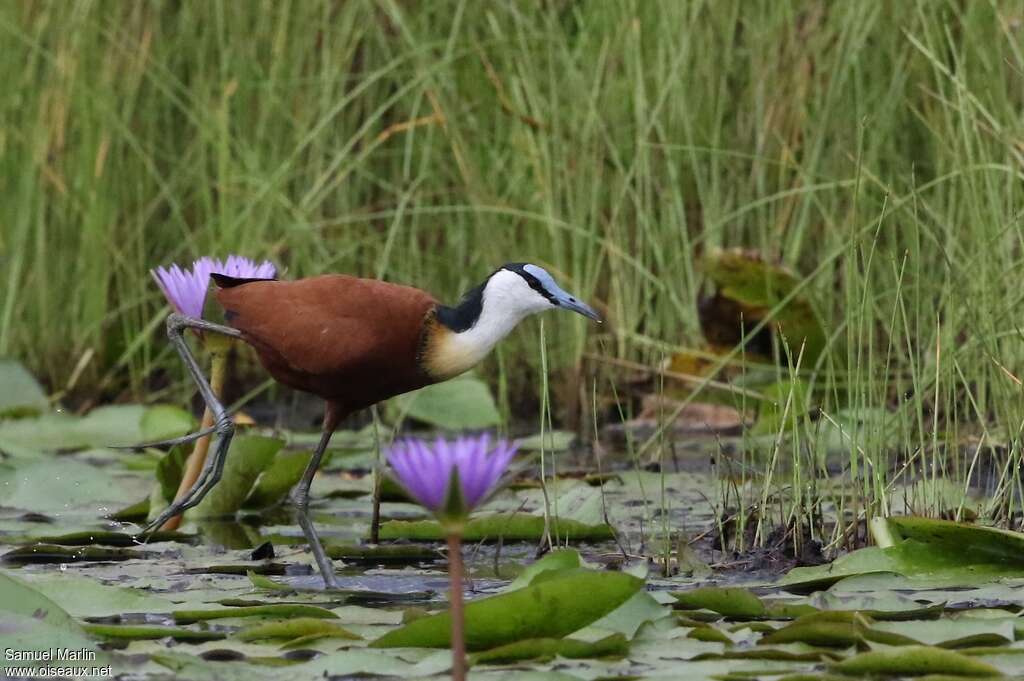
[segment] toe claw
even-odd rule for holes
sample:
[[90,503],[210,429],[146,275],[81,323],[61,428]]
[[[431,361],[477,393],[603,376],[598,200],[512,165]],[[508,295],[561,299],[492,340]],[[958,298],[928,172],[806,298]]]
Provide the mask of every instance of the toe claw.
[[181,513],[175,510],[175,506],[172,505],[163,510],[156,518],[145,525],[135,536],[144,538],[143,543],[147,543],[151,537],[152,533],[156,531],[161,527],[172,517]]

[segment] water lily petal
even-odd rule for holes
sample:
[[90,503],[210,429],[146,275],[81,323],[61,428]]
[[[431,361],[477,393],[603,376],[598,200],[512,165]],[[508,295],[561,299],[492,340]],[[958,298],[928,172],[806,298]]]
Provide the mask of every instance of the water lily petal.
[[515,446],[505,440],[492,441],[490,434],[476,437],[462,436],[451,442],[440,437],[430,443],[417,439],[409,439],[396,442],[388,449],[387,458],[396,479],[416,501],[436,513],[452,513],[445,509],[453,469],[457,470],[461,494],[467,513],[487,498],[504,472],[516,451]]

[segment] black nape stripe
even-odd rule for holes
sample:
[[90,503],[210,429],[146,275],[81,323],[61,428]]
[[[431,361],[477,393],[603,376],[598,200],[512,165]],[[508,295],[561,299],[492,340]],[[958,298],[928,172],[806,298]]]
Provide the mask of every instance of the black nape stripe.
[[211,273],[210,276],[219,288],[232,288],[249,283],[263,281],[275,281],[275,278],[244,278],[234,277],[219,273]]
[[522,277],[532,289],[539,293],[555,306],[559,305],[553,294],[546,289],[538,279],[523,268],[529,263],[508,263],[491,273],[484,282],[467,292],[457,306],[452,307],[440,305],[437,309],[436,314],[438,321],[451,330],[458,333],[468,330],[477,322],[482,311],[484,288],[494,274],[502,270],[508,270]]
[[483,291],[487,281],[475,287],[466,293],[458,305],[454,307],[440,305],[437,309],[436,316],[439,322],[456,333],[460,333],[471,328],[479,318],[482,311],[483,299]]

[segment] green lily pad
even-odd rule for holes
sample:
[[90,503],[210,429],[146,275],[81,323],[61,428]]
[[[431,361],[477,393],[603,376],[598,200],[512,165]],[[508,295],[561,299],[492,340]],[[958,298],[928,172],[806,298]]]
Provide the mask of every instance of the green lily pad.
[[254,588],[271,591],[295,591],[292,587],[277,582],[269,578],[259,574],[249,568],[246,573]]
[[147,497],[139,501],[122,508],[108,515],[109,519],[121,522],[139,522],[143,521],[147,518],[150,506],[150,502]]
[[[36,542],[66,546],[78,546],[95,545],[125,547],[132,547],[139,546],[140,540],[134,535],[128,533],[109,531],[94,531],[90,530],[59,535],[48,535],[35,538]],[[194,543],[198,539],[196,535],[173,531],[158,531],[146,536],[146,543],[150,544],[164,542]]]
[[153,662],[166,668],[173,674],[173,678],[187,679],[191,681],[278,681],[283,674],[280,670],[247,661],[233,661],[229,664],[218,661],[209,661],[192,654],[171,651],[152,653],[151,658]]
[[4,506],[55,516],[74,511],[87,510],[95,514],[97,510],[106,506],[113,507],[123,499],[126,485],[107,468],[87,464],[69,457],[46,456],[38,459],[19,460],[16,466],[11,464],[0,464],[0,489],[2,493]]
[[946,583],[960,585],[976,585],[1004,577],[1024,576],[1024,566],[1002,562],[994,563],[976,562],[973,554],[961,551],[950,551],[948,546],[922,543],[912,539],[906,539],[886,548],[870,547],[854,551],[826,565],[794,568],[779,581],[779,585],[791,591],[806,592],[825,588],[846,577],[876,573],[893,573],[906,577],[913,577],[921,583]]
[[471,375],[465,375],[456,379],[434,384],[413,392],[395,398],[395,402],[409,417],[430,425],[449,430],[471,430],[487,428],[500,424],[501,417],[489,388],[485,382]]
[[1024,575],[1024,533],[946,520],[910,516],[879,519],[871,525],[872,533],[878,545],[883,548],[894,545],[906,538],[964,557],[964,562],[1020,566]]
[[190,413],[177,406],[171,405],[154,405],[145,410],[140,423],[142,442],[154,442],[174,438],[187,434],[196,426],[196,422]]
[[250,617],[259,617],[294,618],[298,617],[336,619],[337,615],[331,611],[317,606],[300,604],[269,604],[264,605],[233,607],[197,610],[180,610],[170,613],[177,624],[185,624],[216,619]]
[[875,622],[873,629],[901,634],[927,645],[935,645],[946,648],[962,648],[984,646],[1000,646],[1014,641],[1016,637],[1014,624],[1018,620],[1007,613],[1006,617],[998,618],[946,617],[941,619],[898,622]]
[[436,561],[443,556],[434,548],[418,545],[403,544],[397,545],[379,545],[375,546],[352,544],[328,545],[324,547],[326,552],[331,559],[354,563],[382,565],[411,564]]
[[832,670],[845,674],[856,675],[874,675],[885,676],[942,674],[946,675],[976,677],[998,677],[1004,675],[996,667],[977,659],[952,651],[930,646],[905,646],[897,648],[867,652],[846,659],[832,665]]
[[868,640],[893,646],[914,645],[921,642],[900,633],[872,630],[872,622],[859,612],[819,612],[799,619],[773,632],[767,634],[758,641],[758,645],[773,645],[797,643],[804,643],[812,646],[830,648],[866,647]]
[[733,641],[728,635],[712,626],[705,624],[705,625],[693,627],[686,637],[707,642],[717,642],[727,646],[733,645]]
[[140,405],[111,405],[96,408],[83,417],[59,413],[46,413],[36,418],[0,422],[0,445],[12,445],[47,451],[64,450],[74,450],[92,447],[122,446],[136,444],[144,441],[143,419],[151,409],[160,409],[163,416],[154,417],[152,423],[162,427],[167,424],[166,413],[163,407],[147,407]]
[[71,615],[78,617],[103,617],[125,613],[165,613],[173,607],[172,602],[164,597],[152,594],[142,589],[104,584],[92,578],[71,572],[50,571],[40,572],[26,573],[25,580],[29,586],[43,593]]
[[731,587],[703,587],[688,591],[671,593],[677,602],[673,605],[676,609],[689,610],[707,609],[730,618],[741,619],[748,619],[766,616],[767,610],[762,600],[746,589]]
[[260,473],[248,496],[241,507],[248,509],[261,509],[270,507],[278,503],[287,496],[290,491],[300,479],[312,455],[312,452],[292,451],[279,451],[270,465]]
[[545,662],[557,657],[569,659],[594,658],[623,658],[629,653],[629,641],[621,634],[613,634],[602,639],[592,642],[579,641],[570,638],[558,639],[553,638],[531,639],[515,642],[472,655],[469,660],[472,665],[505,664],[526,660]]
[[[214,518],[234,515],[242,506],[248,497],[258,477],[271,466],[284,443],[281,439],[254,435],[241,435],[233,437],[221,480],[189,514],[192,518]],[[216,445],[215,441],[211,446],[211,451]]]
[[49,402],[45,393],[41,386],[26,368],[17,360],[2,358],[0,362],[0,384],[5,388],[0,393],[0,419],[9,418],[21,418],[38,415],[49,410]]
[[576,439],[576,433],[571,431],[554,430],[517,439],[516,444],[521,451],[538,451],[543,450],[551,452],[556,452],[567,451]]
[[[158,494],[160,498],[156,500],[152,498],[146,500],[147,511],[153,511],[153,506],[169,504],[175,496],[185,469],[185,465],[194,445],[191,443],[174,446],[163,455],[157,463],[155,471],[155,475],[158,485],[158,489],[154,491],[154,496]],[[163,504],[154,504],[154,501],[163,501]]]
[[[106,663],[106,653],[98,650],[94,642],[74,619],[54,602],[22,581],[0,570],[0,630],[6,651],[47,651],[58,648],[69,649],[87,649],[97,653],[95,664],[101,665]],[[4,664],[24,662],[32,666],[39,664],[29,658],[13,659],[6,657]]]
[[[576,632],[575,637],[593,640],[610,632],[623,634],[629,638],[636,636],[638,631],[648,623],[659,622],[671,614],[670,609],[656,601],[651,593],[641,590],[634,594],[622,605],[585,628]],[[542,578],[552,573],[544,573],[538,578]]]
[[507,591],[518,589],[529,585],[539,575],[544,572],[566,570],[580,567],[581,563],[579,553],[573,549],[562,549],[550,552],[528,566],[506,587]]
[[[539,638],[559,638],[590,624],[619,607],[643,586],[643,580],[624,573],[600,572],[579,569],[557,572],[557,577],[529,585],[524,588],[469,602],[465,607],[466,649],[473,651],[485,650],[516,641]],[[416,620],[373,641],[370,647],[428,647],[441,648],[450,646],[451,613],[445,612]]]
[[33,544],[13,549],[0,557],[0,562],[11,564],[36,564],[123,561],[145,557],[146,553],[120,548],[109,548],[93,546],[86,546],[70,547],[51,544]]
[[295,617],[290,619],[253,625],[235,633],[234,637],[240,640],[247,641],[283,640],[290,641],[297,639],[308,641],[316,640],[322,638],[339,638],[353,640],[358,640],[362,638],[330,620],[312,617]]
[[189,642],[201,642],[225,639],[228,634],[224,632],[190,629],[182,627],[151,625],[88,624],[83,625],[86,631],[96,637],[114,640],[148,640],[168,638],[178,641]]
[[[543,517],[523,513],[480,515],[467,522],[462,540],[469,542],[492,541],[539,541],[544,533],[545,525]],[[442,541],[446,535],[440,524],[433,520],[414,521],[388,521],[381,524],[379,537],[383,540],[407,539],[417,541]],[[614,539],[614,531],[606,524],[590,525],[567,519],[551,518],[551,532],[557,531],[560,538],[570,541],[596,542]]]

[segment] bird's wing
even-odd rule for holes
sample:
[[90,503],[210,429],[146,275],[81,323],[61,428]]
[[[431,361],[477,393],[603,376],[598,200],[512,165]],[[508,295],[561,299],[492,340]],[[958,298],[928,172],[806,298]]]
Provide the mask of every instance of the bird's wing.
[[380,281],[341,275],[324,275],[300,280],[255,282],[218,290],[215,295],[224,308],[228,322],[263,354],[269,351],[292,369],[314,376],[343,376],[354,371],[361,372],[374,366],[413,366],[424,318],[437,302],[434,298],[421,290]]

